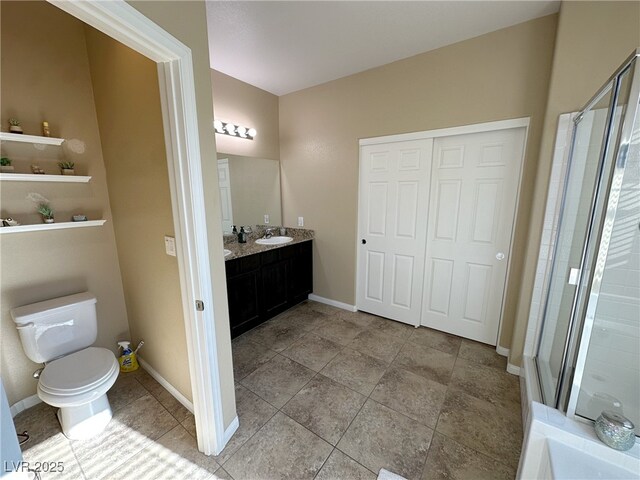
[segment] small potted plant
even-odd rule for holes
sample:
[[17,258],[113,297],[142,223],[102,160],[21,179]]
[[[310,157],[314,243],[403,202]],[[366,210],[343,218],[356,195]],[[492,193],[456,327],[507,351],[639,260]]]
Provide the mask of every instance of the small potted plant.
[[64,175],[73,175],[75,174],[74,167],[74,162],[59,162],[58,165],[61,170],[61,174]]
[[41,203],[37,206],[37,210],[42,216],[44,224],[45,223],[54,223],[54,213],[52,209],[48,203]]
[[20,134],[24,133],[23,132],[20,121],[15,118],[11,118],[8,120],[9,124],[9,129],[10,133]]
[[1,157],[0,160],[0,172],[7,173],[9,173],[14,172],[14,168],[12,165],[12,160],[6,157]]

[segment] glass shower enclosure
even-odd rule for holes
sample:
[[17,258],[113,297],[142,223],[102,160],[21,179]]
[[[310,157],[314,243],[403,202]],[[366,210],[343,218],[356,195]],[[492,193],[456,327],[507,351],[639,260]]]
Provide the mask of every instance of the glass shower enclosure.
[[621,67],[574,119],[571,147],[544,306],[542,328],[535,358],[535,362],[544,403],[577,418],[594,421],[603,410],[615,410],[631,419],[636,427],[636,435],[640,434],[640,121],[638,117],[640,94],[640,49]]

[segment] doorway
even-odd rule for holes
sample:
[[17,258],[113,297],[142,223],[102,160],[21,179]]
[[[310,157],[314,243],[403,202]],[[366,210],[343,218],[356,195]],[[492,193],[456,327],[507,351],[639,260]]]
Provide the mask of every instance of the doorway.
[[238,425],[237,417],[225,428],[223,417],[223,386],[228,391],[229,385],[222,382],[231,366],[218,346],[213,308],[213,296],[208,235],[221,227],[207,225],[201,160],[192,52],[189,48],[130,5],[123,1],[104,2],[88,0],[84,2],[62,1],[50,1],[57,7],[157,63],[168,164],[170,189],[176,239],[176,247],[192,390],[194,411],[199,449],[207,455],[219,453]]
[[[517,206],[528,119],[520,119],[365,140],[361,140],[357,293],[357,309],[417,326],[421,325],[493,345],[497,344]],[[411,196],[399,194],[398,180],[382,169],[373,178],[371,173],[375,158],[382,159],[381,152],[394,150],[402,152],[416,147],[416,142],[422,142],[427,166],[410,180],[402,179],[405,192],[409,183],[414,191]],[[398,218],[415,218],[411,234],[413,253],[410,263],[397,233]],[[404,282],[398,282],[398,265],[403,263],[413,275],[404,274]],[[405,307],[401,314],[396,314],[400,297]],[[392,236],[380,232],[394,232]]]

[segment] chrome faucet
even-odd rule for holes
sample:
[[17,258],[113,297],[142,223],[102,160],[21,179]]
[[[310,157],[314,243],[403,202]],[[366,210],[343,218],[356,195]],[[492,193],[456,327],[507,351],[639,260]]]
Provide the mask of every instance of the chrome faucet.
[[264,239],[268,239],[272,237],[273,235],[273,229],[269,228],[267,228],[263,236]]

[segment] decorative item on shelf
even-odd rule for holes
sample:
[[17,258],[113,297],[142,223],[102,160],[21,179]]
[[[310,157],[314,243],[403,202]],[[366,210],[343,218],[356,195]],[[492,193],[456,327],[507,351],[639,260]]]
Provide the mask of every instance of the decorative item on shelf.
[[0,224],[2,227],[13,226],[17,226],[21,224],[9,216],[8,218],[0,219]]
[[15,118],[11,118],[8,120],[9,124],[9,131],[10,133],[21,134],[23,133],[23,130],[21,126],[21,122],[17,119]]
[[37,165],[33,164],[32,163],[31,168],[33,174],[45,174],[45,171],[40,167]]
[[595,423],[595,430],[599,439],[608,446],[617,450],[624,451],[631,449],[635,443],[635,426],[630,420],[618,412],[610,411],[603,411],[597,419]]
[[73,215],[72,217],[72,221],[75,222],[80,222],[87,221],[87,216],[83,214],[79,214],[77,215]]
[[48,122],[47,121],[43,121],[42,124],[42,133],[44,137],[50,137],[51,135],[51,134]]
[[0,160],[0,171],[4,173],[9,173],[14,172],[14,168],[12,165],[12,160],[6,157],[1,157]]
[[54,213],[52,209],[49,204],[49,200],[45,197],[37,193],[32,192],[27,195],[27,199],[31,200],[33,202],[37,205],[36,210],[42,217],[44,223],[54,223]]
[[74,167],[74,162],[59,162],[58,165],[61,171],[62,176],[63,175],[73,175],[75,174]]

